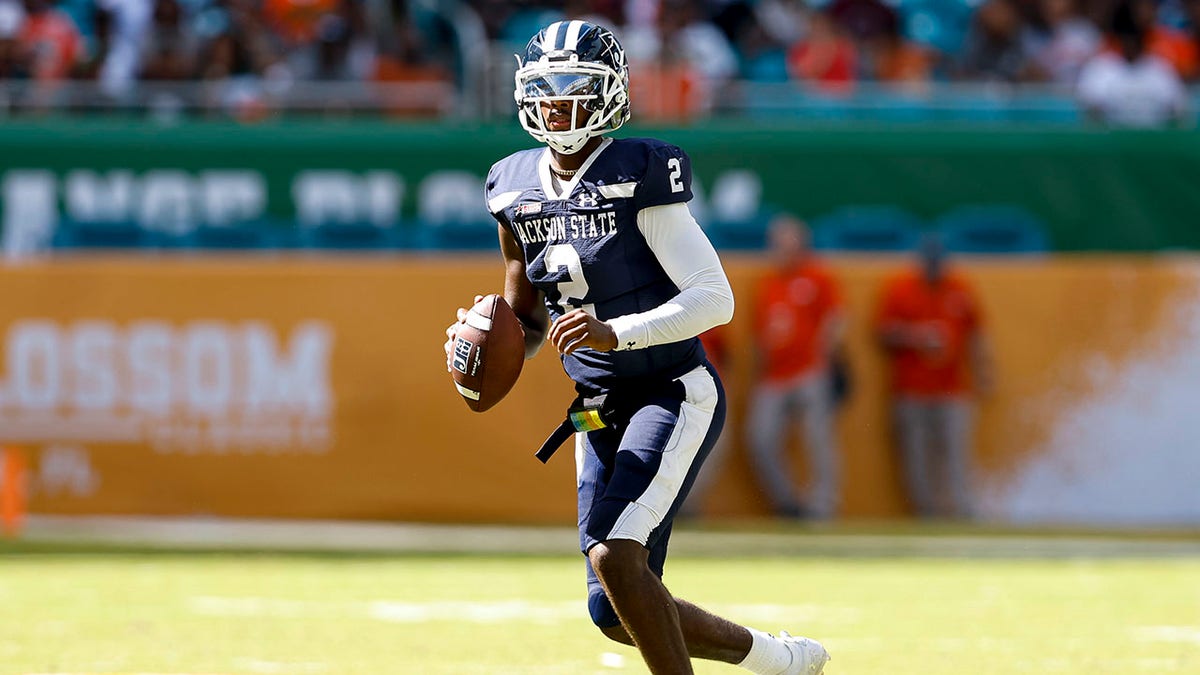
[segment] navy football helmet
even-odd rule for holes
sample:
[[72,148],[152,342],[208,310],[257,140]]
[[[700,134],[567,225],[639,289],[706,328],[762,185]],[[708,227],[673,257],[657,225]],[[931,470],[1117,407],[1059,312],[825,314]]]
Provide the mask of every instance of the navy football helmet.
[[[624,51],[611,31],[598,25],[579,20],[555,22],[538,32],[529,42],[523,55],[517,55],[518,69],[515,75],[515,99],[519,106],[518,117],[523,127],[537,140],[564,154],[574,154],[591,138],[617,129],[629,118],[628,71]],[[571,130],[555,131],[548,129],[540,110],[542,101],[577,101],[580,106],[572,106]],[[583,119],[577,119],[581,107],[585,115]]]

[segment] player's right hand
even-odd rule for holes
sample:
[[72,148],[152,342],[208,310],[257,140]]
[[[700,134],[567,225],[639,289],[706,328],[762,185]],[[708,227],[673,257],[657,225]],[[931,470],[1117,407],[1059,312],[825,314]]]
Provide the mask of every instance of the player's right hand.
[[[463,325],[468,311],[469,310],[460,306],[456,311],[456,321],[448,326],[445,331],[447,339],[444,344],[447,372],[452,372],[452,354],[455,340],[459,326]],[[480,295],[475,295],[472,305],[476,304],[482,300],[484,296]]]

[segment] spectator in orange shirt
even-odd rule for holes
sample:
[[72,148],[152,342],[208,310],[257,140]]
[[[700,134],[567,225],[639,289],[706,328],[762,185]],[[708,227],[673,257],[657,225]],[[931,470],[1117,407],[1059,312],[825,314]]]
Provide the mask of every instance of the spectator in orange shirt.
[[921,242],[919,269],[904,272],[886,281],[876,320],[876,333],[889,358],[896,429],[910,498],[918,515],[925,517],[940,515],[970,517],[973,512],[970,491],[971,474],[972,390],[984,393],[991,387],[991,367],[989,350],[982,331],[983,317],[976,293],[966,279],[946,267],[944,250],[938,238],[930,234]]
[[863,43],[863,60],[867,75],[873,80],[891,84],[912,91],[922,90],[933,80],[934,56],[927,50],[914,43],[907,41],[901,33],[898,24],[893,23],[883,26],[884,30]]
[[[1200,55],[1200,0],[1185,0],[1184,7],[1188,20],[1185,32],[1187,38],[1196,54]],[[1190,83],[1200,80],[1200,66],[1191,73]]]
[[264,24],[289,46],[305,45],[313,42],[318,37],[321,20],[328,15],[337,14],[341,0],[264,0],[261,11]]
[[[1157,56],[1172,65],[1181,78],[1188,80],[1195,79],[1200,72],[1200,52],[1196,43],[1191,40],[1185,32],[1173,29],[1160,23],[1157,16],[1157,4],[1152,0],[1134,0],[1134,10],[1137,23],[1142,27],[1145,33],[1146,51],[1150,54]],[[1114,50],[1119,52],[1119,45],[1114,45]]]
[[790,77],[794,80],[810,84],[820,92],[832,94],[849,94],[853,89],[858,69],[858,54],[854,43],[844,35],[835,21],[826,13],[818,11],[811,15],[808,35],[790,48],[787,54],[787,66]]
[[82,52],[82,39],[73,21],[63,12],[55,8],[49,0],[25,0],[26,17],[18,39],[20,48],[29,58],[32,78],[43,82],[55,82],[68,78],[79,60]]
[[[776,266],[760,281],[753,300],[753,323],[759,380],[750,409],[750,449],[756,475],[776,513],[783,516],[829,518],[838,508],[840,467],[834,433],[834,406],[830,362],[843,331],[842,304],[839,288],[830,272],[810,253],[808,227],[793,216],[780,216],[769,227],[769,246]],[[798,416],[809,463],[810,479],[801,497],[796,488],[785,450],[785,432],[793,415]]]

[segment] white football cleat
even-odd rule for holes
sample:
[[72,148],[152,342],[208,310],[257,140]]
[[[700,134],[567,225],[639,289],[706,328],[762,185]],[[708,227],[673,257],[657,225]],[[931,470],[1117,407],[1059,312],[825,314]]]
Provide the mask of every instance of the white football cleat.
[[780,631],[778,639],[787,646],[792,655],[792,664],[782,675],[822,675],[825,665],[831,658],[827,651],[819,642],[805,637],[793,636],[785,631]]

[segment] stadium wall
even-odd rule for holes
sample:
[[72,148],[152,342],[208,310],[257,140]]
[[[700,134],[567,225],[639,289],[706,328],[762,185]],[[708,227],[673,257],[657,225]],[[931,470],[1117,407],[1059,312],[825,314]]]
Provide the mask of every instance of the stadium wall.
[[[455,309],[477,293],[498,289],[502,271],[496,254],[478,256],[139,258],[68,258],[0,267],[0,443],[27,449],[32,465],[32,512],[47,514],[154,514],[535,523],[573,522],[574,469],[569,447],[542,467],[531,455],[563,413],[572,391],[552,353],[533,359],[512,394],[488,414],[471,414],[452,388],[442,355],[443,330]],[[977,492],[983,517],[1008,522],[1199,524],[1200,418],[1195,412],[1200,371],[1200,263],[1191,258],[1120,256],[963,261],[964,269],[979,287],[997,358],[998,390],[979,407]],[[902,517],[907,513],[890,438],[883,365],[868,327],[881,279],[905,262],[899,258],[838,258],[831,263],[845,287],[851,315],[849,349],[856,387],[838,422],[844,469],[844,514],[849,517]],[[767,513],[750,480],[740,438],[751,382],[748,362],[736,357],[726,376],[732,402],[729,455],[707,505],[714,516],[751,517]],[[736,295],[745,299],[764,264],[757,256],[726,256]],[[744,354],[749,338],[745,300],[731,330],[734,355]]]
[[[478,223],[483,215],[480,185],[494,160],[533,143],[515,124],[492,127],[394,124],[381,122],[233,124],[198,121],[162,126],[100,119],[86,121],[8,122],[0,128],[0,182],[5,248],[19,253],[47,243],[79,223],[131,222],[161,236],[162,245],[190,245],[186,235],[201,227],[265,227],[286,243],[289,234],[330,223],[367,223],[394,230],[403,246],[454,245],[478,235],[484,246],[491,242],[487,230],[459,229],[444,240],[422,237],[432,228]],[[747,223],[782,208],[812,219],[847,205],[888,205],[903,208],[929,223],[960,206],[1001,204],[1020,207],[1041,221],[1057,251],[1148,251],[1200,247],[1200,194],[1193,181],[1200,172],[1200,134],[1193,132],[1124,132],[1087,128],[1056,129],[895,126],[792,127],[759,122],[751,126],[710,124],[684,129],[629,129],[621,135],[651,134],[679,144],[692,155],[700,195],[693,205],[706,223]]]

